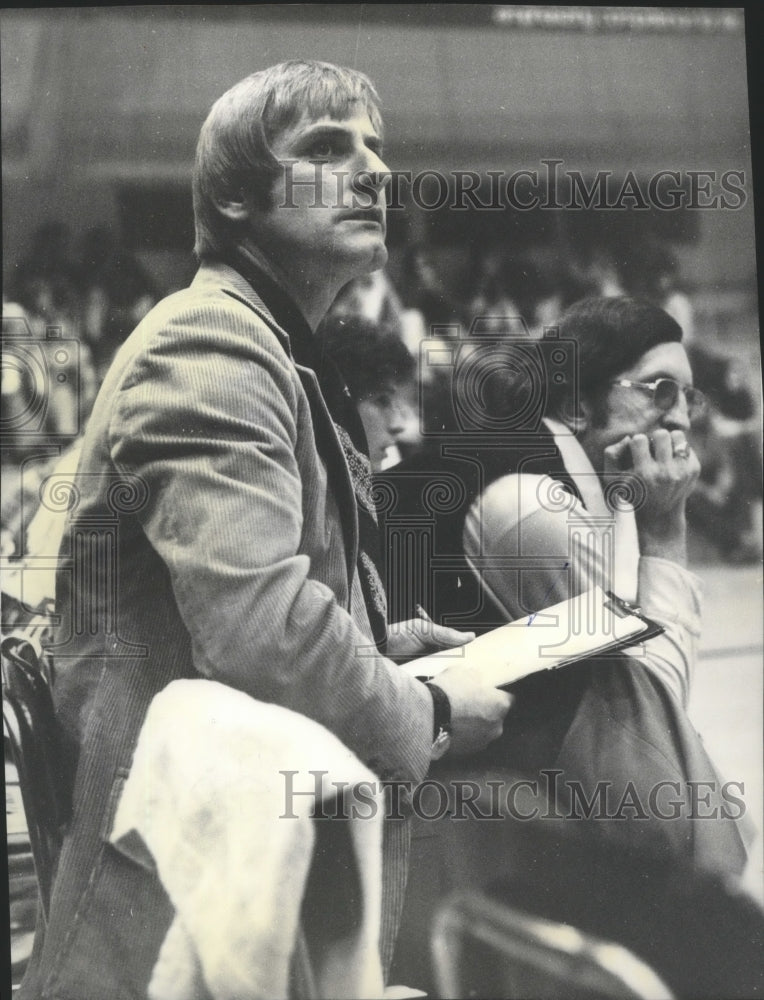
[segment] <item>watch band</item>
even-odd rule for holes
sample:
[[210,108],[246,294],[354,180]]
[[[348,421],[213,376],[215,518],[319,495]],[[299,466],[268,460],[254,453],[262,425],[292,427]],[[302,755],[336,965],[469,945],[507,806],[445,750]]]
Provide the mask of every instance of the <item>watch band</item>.
[[427,686],[431,692],[434,710],[433,719],[433,742],[431,752],[431,757],[434,761],[445,755],[451,745],[451,709],[450,702],[446,693],[434,683],[427,682]]
[[436,739],[441,729],[445,729],[450,731],[451,721],[451,708],[449,699],[446,693],[436,684],[428,681],[426,685],[430,691],[433,701],[434,710],[433,723],[433,739]]

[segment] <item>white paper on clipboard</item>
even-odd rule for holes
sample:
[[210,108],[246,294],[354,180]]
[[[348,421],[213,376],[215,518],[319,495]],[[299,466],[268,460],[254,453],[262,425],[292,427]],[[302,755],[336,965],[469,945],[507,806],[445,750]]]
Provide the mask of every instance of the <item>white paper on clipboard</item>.
[[536,671],[554,669],[579,661],[639,644],[663,631],[662,627],[642,614],[641,610],[596,586],[574,597],[481,635],[470,643],[456,650],[443,650],[428,657],[425,678],[420,660],[410,661],[401,668],[421,679],[429,679],[458,662],[467,669],[479,671],[486,683],[496,687],[506,687]]

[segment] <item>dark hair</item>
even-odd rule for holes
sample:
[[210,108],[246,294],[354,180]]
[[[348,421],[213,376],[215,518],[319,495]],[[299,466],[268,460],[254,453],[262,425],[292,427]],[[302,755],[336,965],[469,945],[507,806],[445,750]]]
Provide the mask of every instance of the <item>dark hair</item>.
[[573,417],[573,405],[577,397],[593,404],[596,413],[607,395],[609,381],[631,367],[648,351],[662,343],[681,342],[683,334],[680,325],[662,309],[649,302],[628,297],[590,297],[575,303],[564,314],[560,322],[560,339],[575,342],[577,353],[577,364],[575,368],[575,384],[566,381],[559,384],[551,382],[548,387],[548,413],[561,419]]
[[218,199],[238,198],[245,190],[256,198],[261,207],[267,206],[273,182],[278,174],[278,164],[269,147],[276,135],[306,115],[317,118],[327,115],[340,119],[347,116],[357,102],[365,107],[375,129],[381,136],[382,125],[378,96],[372,82],[361,72],[318,61],[290,60],[252,74],[229,89],[213,106],[201,130],[197,146],[192,185],[196,235],[195,252],[199,258],[226,249],[236,237],[238,227],[220,213],[217,206]]
[[400,385],[413,377],[415,369],[415,360],[398,335],[388,328],[358,315],[334,315],[330,314],[318,328],[317,335],[325,351],[343,375],[351,395],[356,402],[365,399],[389,385]]

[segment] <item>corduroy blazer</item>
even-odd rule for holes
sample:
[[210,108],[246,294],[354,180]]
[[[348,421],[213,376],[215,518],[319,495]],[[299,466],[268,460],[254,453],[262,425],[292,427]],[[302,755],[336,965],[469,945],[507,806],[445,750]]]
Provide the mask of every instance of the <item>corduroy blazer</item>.
[[[57,578],[57,602],[61,620],[53,652],[56,674],[54,695],[74,782],[72,817],[61,852],[44,947],[37,948],[21,997],[93,1000],[144,996],[157,951],[172,917],[172,907],[154,873],[106,842],[143,719],[154,694],[175,678],[205,676],[228,684],[261,700],[285,706],[322,723],[384,779],[417,782],[427,773],[433,711],[429,692],[375,651],[356,573],[357,521],[352,485],[342,450],[313,372],[294,363],[288,339],[249,284],[232,267],[203,264],[190,287],[158,303],[121,348],[105,380],[86,429]],[[409,824],[390,821],[387,833],[382,952],[389,953],[404,883]],[[305,774],[301,788],[312,789],[312,777]]]

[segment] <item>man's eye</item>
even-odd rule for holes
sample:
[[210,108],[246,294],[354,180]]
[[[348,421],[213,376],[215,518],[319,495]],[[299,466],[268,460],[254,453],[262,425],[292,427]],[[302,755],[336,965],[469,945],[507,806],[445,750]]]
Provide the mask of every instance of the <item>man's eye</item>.
[[311,157],[322,159],[327,159],[332,157],[336,151],[334,144],[328,140],[321,140],[311,145],[309,152]]

